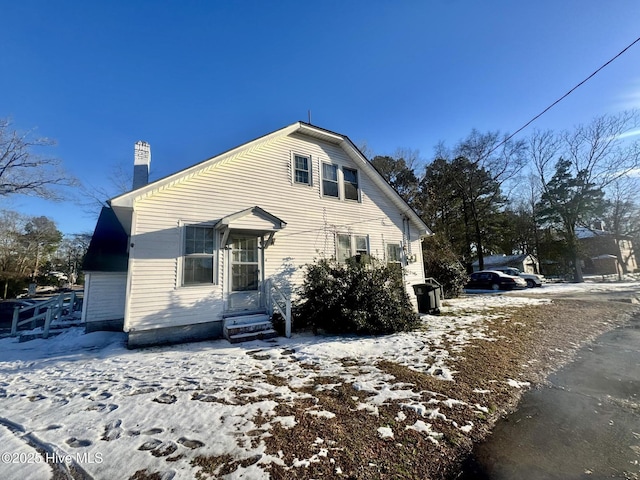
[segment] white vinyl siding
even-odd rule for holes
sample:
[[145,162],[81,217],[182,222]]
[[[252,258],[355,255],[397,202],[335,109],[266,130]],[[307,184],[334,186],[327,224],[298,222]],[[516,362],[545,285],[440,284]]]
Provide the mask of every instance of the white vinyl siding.
[[[135,203],[136,219],[135,229],[132,233],[130,307],[126,324],[137,329],[184,325],[221,319],[223,311],[223,289],[226,271],[222,246],[217,246],[215,257],[218,275],[217,283],[181,288],[184,225],[211,224],[228,215],[257,205],[288,224],[274,235],[274,244],[264,248],[264,277],[273,279],[286,291],[293,290],[301,284],[304,269],[300,267],[321,257],[328,258],[336,255],[337,234],[357,235],[366,233],[369,254],[381,259],[386,256],[385,238],[403,238],[403,215],[390,199],[338,145],[297,134],[268,140],[170,186],[156,191]],[[323,200],[322,163],[335,165],[340,173],[344,167],[358,170],[359,202],[333,201]],[[311,179],[320,179],[307,188],[292,188],[292,152],[309,155]],[[405,268],[407,283],[421,283],[424,278],[418,233],[413,225],[409,234],[413,253],[419,257]]]
[[85,291],[82,316],[86,322],[96,322],[120,319],[124,319],[127,277],[127,272],[110,273],[106,272],[87,272],[85,278]]

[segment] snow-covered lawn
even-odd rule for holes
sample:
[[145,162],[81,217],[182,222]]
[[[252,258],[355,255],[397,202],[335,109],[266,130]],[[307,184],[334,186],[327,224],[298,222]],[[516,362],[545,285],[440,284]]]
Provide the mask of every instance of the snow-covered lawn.
[[[163,473],[163,478],[191,479],[199,469],[190,462],[199,456],[224,456],[241,461],[228,478],[269,478],[265,468],[271,461],[289,468],[303,468],[317,458],[300,458],[286,466],[282,455],[267,453],[263,440],[275,424],[288,429],[297,423],[294,416],[277,416],[276,406],[311,397],[302,387],[333,389],[338,383],[351,384],[361,399],[358,407],[375,416],[378,408],[395,400],[399,406],[396,421],[401,425],[407,411],[418,412],[423,419],[403,427],[416,430],[436,444],[441,436],[428,420],[447,419],[447,409],[465,407],[470,420],[454,425],[464,435],[474,428],[473,419],[488,406],[480,404],[468,405],[457,399],[435,394],[425,402],[425,392],[415,391],[412,384],[401,384],[375,365],[383,359],[450,381],[456,378],[450,360],[473,339],[493,340],[485,322],[491,313],[482,310],[493,307],[516,308],[520,306],[544,303],[551,300],[510,295],[475,295],[447,302],[440,317],[424,316],[422,330],[380,337],[319,336],[305,335],[234,345],[222,340],[127,351],[123,334],[102,332],[84,334],[82,328],[71,328],[54,338],[19,343],[13,338],[0,339],[0,439],[4,453],[0,470],[3,478],[33,478],[39,478],[47,467],[31,445],[39,445],[61,457],[65,455],[96,479],[127,478],[140,470]],[[312,406],[305,412],[322,420],[335,418],[335,412]],[[393,438],[394,430],[382,423],[378,431],[380,438]],[[316,457],[331,455],[319,439]],[[335,383],[315,382],[318,378],[335,379]],[[513,389],[525,385],[510,379]]]

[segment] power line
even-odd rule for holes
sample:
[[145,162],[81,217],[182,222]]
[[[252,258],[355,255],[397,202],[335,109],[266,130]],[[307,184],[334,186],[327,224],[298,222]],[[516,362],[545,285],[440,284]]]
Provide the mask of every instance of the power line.
[[597,74],[632,47],[636,43],[640,42],[640,36],[609,60],[580,82],[534,117],[501,142],[486,155],[490,155],[492,153],[531,124],[548,111]]

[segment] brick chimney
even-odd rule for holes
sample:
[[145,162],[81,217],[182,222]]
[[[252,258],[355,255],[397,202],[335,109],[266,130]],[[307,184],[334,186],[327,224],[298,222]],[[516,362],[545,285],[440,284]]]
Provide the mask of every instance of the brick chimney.
[[132,187],[134,190],[147,184],[149,180],[149,171],[151,159],[151,152],[149,143],[142,141],[135,142],[134,165],[133,183]]

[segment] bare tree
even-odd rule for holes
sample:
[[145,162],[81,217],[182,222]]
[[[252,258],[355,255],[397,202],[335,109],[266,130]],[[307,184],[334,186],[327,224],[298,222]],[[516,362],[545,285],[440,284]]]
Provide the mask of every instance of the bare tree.
[[[640,203],[637,196],[640,191],[640,178],[632,176],[626,176],[613,181],[607,190],[607,200],[604,218],[605,224],[605,229],[613,234],[617,245],[616,254],[619,263],[622,267],[622,273],[628,273],[627,266],[631,256],[637,255],[638,241],[640,241]],[[627,248],[622,246],[626,244]]]
[[36,196],[47,199],[57,200],[61,197],[54,187],[74,185],[75,181],[61,169],[60,161],[55,158],[43,156],[36,153],[37,148],[52,146],[55,142],[46,138],[32,138],[32,132],[21,133],[13,129],[11,122],[7,119],[0,119],[0,197],[16,194],[22,194]]
[[107,177],[108,183],[105,185],[98,186],[87,183],[79,189],[80,193],[77,203],[81,206],[86,213],[97,216],[103,206],[107,206],[107,200],[131,190],[133,178],[133,168],[123,162],[119,162],[114,165],[111,172]]
[[[556,134],[550,131],[542,132],[536,131],[529,140],[529,150],[534,169],[539,177],[543,197],[554,198],[549,189],[555,184],[554,177],[558,172],[557,168],[561,163],[566,177],[566,186],[578,181],[584,188],[606,191],[619,180],[626,177],[640,166],[640,141],[630,142],[627,137],[627,133],[639,125],[638,111],[629,111],[616,115],[599,116],[586,125],[579,125],[573,130]],[[577,242],[575,231],[577,226],[589,226],[584,222],[590,218],[588,209],[575,215],[567,216],[555,225],[573,251],[574,277],[576,281],[583,281],[577,254]],[[562,205],[557,203],[553,207],[558,213],[568,206],[575,210],[575,205]],[[584,196],[568,195],[564,197],[573,204]]]
[[62,240],[53,256],[52,261],[56,269],[66,274],[70,284],[75,284],[78,279],[82,274],[81,270],[84,257],[87,251],[92,237],[92,233],[80,233],[80,234],[66,235]]
[[481,133],[474,129],[466,139],[459,143],[456,149],[456,156],[462,156],[466,158],[478,168],[489,172],[493,180],[502,187],[508,181],[514,178],[523,168],[527,164],[526,149],[526,143],[521,140],[516,141],[509,139],[509,135],[496,132]]
[[562,139],[564,144],[565,158],[571,161],[576,172],[586,172],[587,179],[603,189],[607,188],[612,182],[625,176],[640,166],[640,142],[627,142],[625,134],[638,126],[639,119],[637,111],[629,111],[613,116],[603,116],[595,118],[592,122],[586,125],[580,125],[572,132],[565,132]]
[[561,146],[561,138],[554,132],[550,130],[543,131],[535,130],[528,140],[528,151],[530,156],[531,162],[538,177],[540,188],[544,191],[544,186],[553,174],[553,168],[560,154]]
[[550,131],[537,131],[529,138],[529,151],[534,167],[540,178],[542,185],[546,184],[554,173],[555,165],[560,157],[570,161],[574,175],[581,171],[588,183],[593,183],[599,188],[606,189],[612,182],[629,174],[640,166],[640,141],[629,142],[626,135],[631,130],[637,127],[640,121],[639,112],[634,110],[615,115],[606,115],[597,117],[588,124],[576,126],[574,130],[557,133]]

